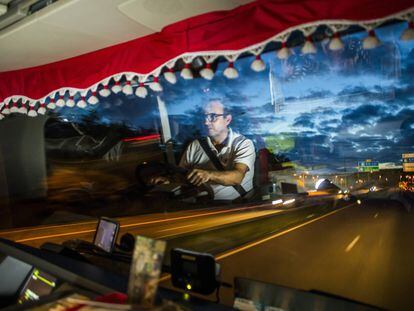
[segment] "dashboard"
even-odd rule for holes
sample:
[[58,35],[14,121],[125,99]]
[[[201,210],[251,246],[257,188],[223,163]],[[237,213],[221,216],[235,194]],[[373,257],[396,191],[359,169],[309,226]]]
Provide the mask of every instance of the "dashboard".
[[[57,253],[35,248],[4,239],[0,239],[0,274],[2,278],[0,289],[0,310],[24,310],[45,305],[71,295],[77,295],[93,300],[103,296],[115,293],[125,294],[127,292],[128,280],[127,276],[109,271],[90,263],[80,261]],[[187,308],[196,308],[202,310],[231,310],[231,308],[195,297],[189,299],[180,292],[158,287],[155,303],[159,305],[166,301],[170,301]]]
[[[119,303],[127,302],[128,280],[128,274],[116,273],[115,269],[106,269],[104,265],[97,264],[100,259],[98,255],[91,261],[83,261],[64,254],[46,249],[39,249],[4,239],[0,238],[0,306],[1,310],[25,310],[29,309],[44,310],[52,310],[51,305],[69,298],[81,297],[90,301],[101,301],[102,297],[111,297],[113,303],[114,296]],[[265,311],[276,310],[365,310],[378,310],[374,307],[324,293],[315,291],[305,291],[243,278],[236,277],[233,284],[227,284],[227,288],[234,286],[234,301],[233,308],[212,301],[211,297],[199,295],[180,289],[174,290],[158,286],[153,306],[163,306],[167,303],[173,304],[176,310],[186,309],[209,310],[261,310]],[[219,270],[213,256],[184,250],[175,249],[184,260],[178,265],[179,269],[171,267],[172,280],[174,280],[174,270],[180,270],[179,275],[185,278],[196,271],[202,271],[209,265],[213,273]],[[178,278],[175,283],[179,283],[183,280]],[[115,264],[116,258],[111,260]],[[211,274],[204,277],[210,278]]]

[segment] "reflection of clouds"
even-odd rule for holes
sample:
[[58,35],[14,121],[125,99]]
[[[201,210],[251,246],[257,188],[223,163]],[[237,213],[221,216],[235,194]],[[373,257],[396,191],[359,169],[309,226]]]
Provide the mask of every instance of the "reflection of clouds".
[[[286,60],[281,60],[280,73],[280,77],[283,82],[295,82],[302,81],[306,79],[310,76],[320,74],[321,72],[325,72],[329,70],[328,65],[321,50],[319,49],[316,55],[308,54],[309,55],[304,55],[297,53],[295,53]],[[298,48],[294,48],[293,50],[298,50]]]
[[[323,123],[325,126],[326,127],[330,127],[328,128],[333,129],[335,125],[337,125],[341,123],[340,119],[326,119],[328,120],[324,120]],[[323,128],[322,126],[321,129]]]
[[364,127],[363,127],[359,125],[355,125],[357,126],[352,126],[348,128],[348,133],[349,133],[353,135],[357,134],[359,132],[364,130]]
[[[397,110],[392,115],[389,108],[388,110],[385,103],[379,106],[353,104],[353,107],[345,108],[341,119],[331,119],[332,115],[336,115],[338,113],[327,109],[312,109],[312,113],[301,113],[293,120],[292,125],[310,127],[316,122],[317,124],[315,136],[319,133],[326,133],[331,146],[329,153],[335,153],[340,157],[355,157],[356,153],[359,157],[373,157],[385,161],[398,161],[402,152],[409,150],[414,147],[414,140],[407,144],[410,138],[414,137],[411,125],[414,123],[414,111],[409,109]],[[332,155],[322,154],[328,150],[319,149],[318,159],[324,159],[332,162]],[[318,141],[307,134],[307,140],[300,143],[318,146]],[[412,106],[412,102],[408,102],[406,106]],[[326,142],[321,146],[327,147]],[[303,131],[299,135],[305,135]]]
[[365,125],[369,124],[372,120],[376,121],[380,118],[386,114],[382,106],[369,104],[367,105],[363,105],[356,107],[347,109],[343,111],[342,121],[344,126],[352,127],[360,125]]
[[304,113],[299,116],[300,117],[295,118],[293,125],[294,127],[311,128],[311,129],[315,127],[314,119],[314,115],[310,113]]
[[239,70],[245,67],[249,69],[244,74],[240,74],[238,79],[230,80],[226,78],[222,75],[223,68],[227,67],[227,63],[219,64],[219,68],[213,80],[209,81],[202,79],[196,79],[189,81],[178,79],[177,84],[173,85],[166,83],[162,97],[167,104],[169,113],[174,114],[180,114],[195,106],[200,106],[211,98],[223,98],[229,105],[246,105],[251,107],[260,106],[264,103],[270,101],[270,94],[268,78],[268,69],[261,73],[252,72],[250,65],[251,59],[248,58],[237,61],[237,66]]
[[[344,51],[333,53],[319,48],[317,55],[299,56],[297,48],[294,55],[286,61],[277,60],[273,52],[266,53],[263,58],[269,66],[263,73],[254,73],[249,69],[252,57],[236,61],[236,66],[240,73],[240,79],[230,80],[223,77],[222,72],[228,63],[220,63],[216,75],[212,81],[197,79],[190,81],[179,80],[176,86],[167,85],[162,96],[166,100],[170,114],[180,114],[193,109],[209,97],[223,97],[234,106],[239,106],[240,119],[239,126],[243,126],[243,133],[265,135],[290,133],[295,140],[295,148],[289,152],[293,159],[302,159],[306,156],[309,163],[316,160],[334,164],[345,156],[355,160],[367,157],[372,157],[389,161],[399,161],[402,152],[414,149],[414,87],[412,82],[414,77],[414,44],[397,41],[402,25],[382,28],[381,33],[391,38],[388,43],[371,51],[362,50],[360,39],[366,35],[362,33],[347,36],[342,39],[346,42]],[[274,86],[282,100],[278,111],[270,102],[269,69],[275,77]]]

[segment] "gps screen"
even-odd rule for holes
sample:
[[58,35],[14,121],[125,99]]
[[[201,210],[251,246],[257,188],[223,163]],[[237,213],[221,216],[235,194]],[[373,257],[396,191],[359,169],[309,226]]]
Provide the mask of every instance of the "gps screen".
[[34,268],[21,291],[18,299],[18,303],[21,304],[27,301],[34,301],[39,300],[40,297],[44,296],[49,295],[56,286],[57,278],[49,274]]
[[118,227],[117,223],[101,219],[98,226],[94,241],[94,245],[99,248],[102,249],[107,252],[111,252],[116,235]]

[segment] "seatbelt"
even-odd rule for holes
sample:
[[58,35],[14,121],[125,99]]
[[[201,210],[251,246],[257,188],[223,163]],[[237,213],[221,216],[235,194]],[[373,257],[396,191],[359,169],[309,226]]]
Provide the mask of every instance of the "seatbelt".
[[[205,137],[198,139],[198,140],[202,148],[210,160],[218,171],[225,171],[225,169],[215,153],[213,152],[208,144],[207,138]],[[246,191],[241,185],[233,185],[232,187],[239,193],[240,197],[241,197],[245,196],[247,192]]]

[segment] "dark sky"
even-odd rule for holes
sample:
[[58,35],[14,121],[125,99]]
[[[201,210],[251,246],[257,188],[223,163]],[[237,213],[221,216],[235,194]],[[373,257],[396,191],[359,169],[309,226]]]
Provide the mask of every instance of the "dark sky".
[[252,58],[242,59],[235,63],[241,76],[236,80],[231,81],[221,76],[226,63],[220,67],[218,75],[212,82],[204,81],[186,81],[180,85],[169,88],[164,95],[169,108],[170,114],[179,115],[189,124],[196,119],[197,106],[209,98],[221,97],[237,109],[236,120],[232,127],[244,134],[255,137],[276,153],[282,153],[304,166],[317,166],[324,165],[336,168],[343,166],[355,167],[358,161],[369,159],[400,164],[402,153],[414,151],[414,87],[412,83],[414,76],[414,42],[400,42],[399,37],[405,25],[398,25],[381,29],[378,33],[379,37],[384,39],[382,46],[370,51],[362,50],[361,41],[366,34],[356,34],[343,38],[346,47],[343,51],[335,53],[326,49],[326,43],[318,44],[318,55],[302,56],[298,48],[286,63],[278,60],[272,51],[263,56],[268,66],[266,71],[257,74],[249,68]]
[[[200,128],[200,106],[210,98],[222,98],[233,108],[234,116],[233,128],[246,135],[255,138],[260,148],[265,146],[276,153],[282,153],[304,166],[325,166],[335,168],[345,165],[352,167],[359,161],[370,158],[383,162],[400,163],[402,153],[414,151],[414,58],[414,42],[402,42],[398,38],[406,26],[402,24],[378,29],[377,36],[384,41],[380,47],[367,51],[362,49],[361,42],[365,34],[354,34],[343,38],[345,49],[339,52],[328,51],[326,42],[317,43],[318,54],[309,56],[300,55],[300,48],[294,49],[294,54],[286,61],[277,60],[274,51],[262,56],[268,66],[264,72],[256,73],[249,68],[254,57],[249,57],[238,60],[235,65],[239,72],[239,78],[232,80],[225,78],[222,73],[228,63],[221,63],[212,82],[201,79],[186,81],[179,77],[177,84],[171,85],[161,78],[165,90],[159,95],[166,103],[169,115],[186,130]],[[96,109],[102,123],[124,123],[131,127],[152,127],[158,114],[155,94],[151,91],[151,96],[144,100],[134,96],[112,95],[97,106],[88,108],[90,110],[70,109],[62,110],[63,115],[79,118],[81,114],[89,114],[91,109]]]

